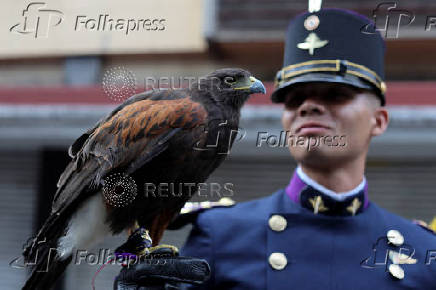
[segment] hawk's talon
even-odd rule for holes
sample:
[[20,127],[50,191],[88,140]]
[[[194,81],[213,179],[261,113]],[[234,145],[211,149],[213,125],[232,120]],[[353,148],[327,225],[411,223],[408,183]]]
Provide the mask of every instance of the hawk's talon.
[[153,247],[148,248],[149,252],[149,255],[153,256],[154,255],[166,255],[174,257],[179,255],[179,251],[177,247],[172,245],[165,244],[161,244]]
[[148,230],[142,227],[138,227],[128,238],[127,241],[115,250],[115,254],[124,254],[122,253],[133,254],[139,256],[143,255],[148,252],[148,248],[152,247],[152,240],[149,234]]

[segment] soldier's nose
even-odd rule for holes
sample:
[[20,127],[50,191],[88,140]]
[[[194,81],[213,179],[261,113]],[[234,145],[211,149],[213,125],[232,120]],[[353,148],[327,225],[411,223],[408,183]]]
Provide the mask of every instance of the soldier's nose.
[[315,100],[307,98],[303,103],[302,103],[297,112],[300,117],[303,117],[313,115],[321,115],[325,113],[325,107],[321,104]]

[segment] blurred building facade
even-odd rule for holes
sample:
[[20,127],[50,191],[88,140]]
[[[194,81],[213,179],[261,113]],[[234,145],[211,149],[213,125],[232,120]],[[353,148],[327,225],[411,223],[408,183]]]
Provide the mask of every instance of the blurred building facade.
[[[263,0],[200,0],[187,2],[176,8],[184,18],[179,21],[199,23],[196,27],[179,27],[195,34],[201,26],[199,39],[177,39],[175,44],[163,42],[163,48],[147,46],[143,51],[135,43],[130,47],[119,47],[110,52],[95,44],[91,53],[80,47],[73,52],[53,53],[53,49],[41,54],[25,53],[14,55],[12,46],[0,56],[0,228],[4,234],[0,242],[0,278],[3,282],[0,289],[17,289],[24,279],[26,271],[9,267],[8,262],[20,254],[21,246],[32,233],[48,209],[58,175],[67,160],[66,150],[72,141],[117,105],[102,90],[101,85],[105,72],[113,68],[124,67],[136,77],[137,90],[143,89],[146,77],[178,79],[186,77],[197,77],[221,67],[241,67],[247,69],[264,81],[271,92],[274,75],[281,68],[284,32],[290,18],[307,9],[307,1]],[[396,20],[400,12],[391,14],[391,28],[399,23],[401,30],[386,33],[386,74],[388,83],[387,100],[391,114],[391,124],[386,134],[375,139],[371,147],[367,169],[370,198],[382,206],[407,218],[415,218],[429,221],[436,213],[436,55],[436,25],[431,25],[433,15],[436,19],[436,3],[423,0],[396,1],[396,8],[414,17],[409,25],[407,18]],[[286,148],[256,145],[259,132],[280,135],[281,127],[280,120],[282,108],[272,104],[266,96],[255,96],[243,110],[241,127],[247,135],[236,143],[233,150],[224,164],[210,178],[209,182],[233,183],[233,200],[242,201],[267,195],[287,185],[295,165]],[[382,18],[387,8],[381,1],[366,1],[324,0],[324,7],[350,8],[371,18],[378,6]],[[70,266],[65,279],[66,289],[88,288],[97,265]],[[117,270],[114,266],[110,267],[97,277],[96,289],[109,289]],[[1,23],[11,26],[19,20],[26,5],[14,4]],[[177,232],[170,232],[165,236],[166,242],[181,245],[187,233],[187,229]],[[62,2],[46,1],[47,7],[59,9],[68,18],[67,11],[79,11]],[[117,237],[97,247],[115,248],[124,237]],[[218,200],[220,196],[196,197],[197,200],[208,199]],[[152,12],[157,15],[165,8],[156,6]],[[124,7],[123,14],[136,9]],[[167,17],[177,17],[173,10]]]

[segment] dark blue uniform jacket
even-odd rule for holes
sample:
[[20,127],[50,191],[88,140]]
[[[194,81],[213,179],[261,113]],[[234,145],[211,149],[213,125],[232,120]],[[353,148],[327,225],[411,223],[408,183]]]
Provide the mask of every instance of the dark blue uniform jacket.
[[[282,189],[268,197],[238,204],[229,208],[215,208],[207,210],[198,215],[181,255],[205,258],[211,266],[212,276],[207,284],[192,289],[322,289],[326,290],[379,289],[436,289],[436,234],[405,219],[389,212],[370,202],[366,209],[353,216],[340,216],[317,214],[295,202]],[[398,247],[387,240],[388,230],[395,230],[403,236],[404,242]],[[281,227],[286,220],[284,229],[273,230],[269,222],[272,215],[279,216]],[[393,264],[393,270],[401,269],[404,277],[389,268]],[[396,278],[391,272],[396,273]]]

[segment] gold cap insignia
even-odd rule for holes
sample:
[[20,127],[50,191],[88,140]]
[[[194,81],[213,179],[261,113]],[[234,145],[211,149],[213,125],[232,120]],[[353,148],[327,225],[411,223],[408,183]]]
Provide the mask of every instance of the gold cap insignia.
[[313,32],[311,32],[305,40],[305,42],[296,44],[298,45],[296,46],[301,49],[307,49],[310,55],[313,55],[315,49],[324,47],[328,42],[328,40],[322,40]]

